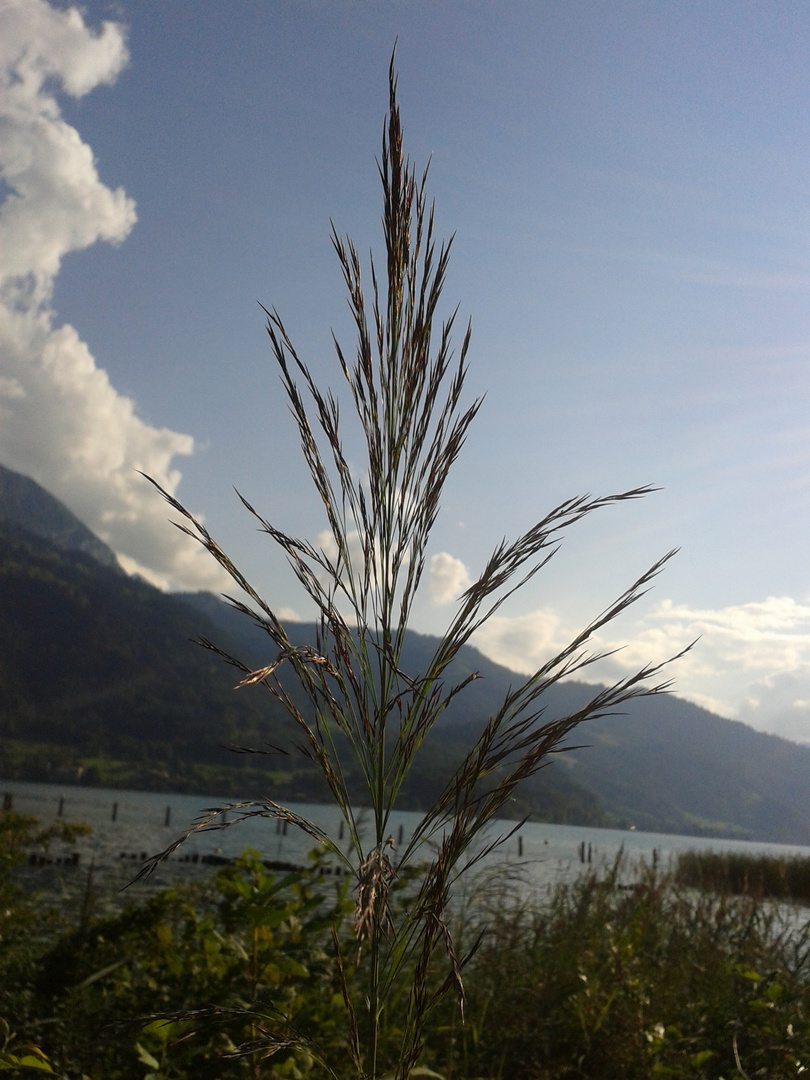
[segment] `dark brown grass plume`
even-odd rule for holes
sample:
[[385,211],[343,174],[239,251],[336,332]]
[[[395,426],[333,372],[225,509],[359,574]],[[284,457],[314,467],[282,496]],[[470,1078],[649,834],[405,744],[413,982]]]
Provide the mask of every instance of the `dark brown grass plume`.
[[[282,532],[241,499],[262,530],[284,551],[295,576],[317,610],[317,639],[312,647],[296,647],[289,640],[281,617],[261,598],[199,521],[165,491],[164,495],[183,519],[177,526],[199,541],[229,574],[244,597],[228,599],[267,634],[267,663],[255,670],[204,642],[242,672],[241,685],[261,684],[283,704],[300,734],[297,749],[318,765],[348,828],[349,848],[300,815],[269,800],[212,808],[181,838],[145,866],[147,873],[193,831],[219,829],[259,815],[299,826],[355,876],[357,887],[356,934],[364,952],[365,986],[352,1001],[336,942],[336,960],[348,1011],[352,1065],[358,1076],[377,1077],[381,1014],[405,970],[410,972],[409,1002],[402,1018],[397,1079],[406,1080],[420,1057],[426,1020],[438,998],[451,990],[464,1008],[463,970],[473,950],[457,955],[447,906],[457,877],[500,841],[483,841],[483,830],[502,813],[519,784],[542,768],[572,730],[587,720],[616,712],[628,699],[665,692],[660,665],[651,665],[595,693],[586,707],[561,719],[543,720],[544,692],[561,679],[581,672],[603,657],[587,648],[594,634],[641,598],[673,553],[659,560],[567,646],[509,692],[402,850],[390,850],[389,820],[403,782],[421,745],[449,703],[475,676],[454,685],[447,672],[459,650],[504,601],[550,562],[565,530],[595,511],[648,494],[649,486],[600,497],[580,496],[561,503],[516,540],[499,542],[478,578],[459,599],[457,611],[423,672],[403,672],[402,651],[444,485],[482,401],[463,402],[471,327],[467,324],[457,356],[450,341],[456,313],[436,321],[452,243],[435,241],[433,208],[426,196],[427,169],[420,178],[404,153],[393,56],[389,74],[389,108],[378,169],[383,189],[384,286],[371,262],[369,297],[361,280],[360,260],[350,240],[332,233],[358,338],[353,359],[335,342],[338,363],[365,450],[367,471],[360,480],[343,453],[343,420],[337,395],[318,387],[275,310],[266,310],[268,335],[313,484],[325,512],[334,553]],[[393,876],[432,840],[434,853],[410,904],[392,913],[388,895]],[[373,821],[368,839],[362,834],[343,770],[348,757],[359,764]],[[285,688],[293,676],[309,703],[303,712]],[[445,963],[446,976],[438,985],[430,976],[437,962]],[[272,1052],[273,1036],[267,1035],[262,1051]]]

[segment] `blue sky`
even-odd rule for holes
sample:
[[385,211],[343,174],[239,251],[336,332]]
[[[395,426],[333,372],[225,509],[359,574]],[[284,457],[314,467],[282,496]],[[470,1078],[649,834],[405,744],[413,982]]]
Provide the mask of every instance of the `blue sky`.
[[450,485],[432,547],[435,573],[418,608],[415,629],[435,632],[452,616],[452,595],[480,568],[497,539],[521,532],[563,498],[654,483],[663,491],[578,526],[550,567],[477,638],[478,647],[505,664],[529,671],[669,548],[682,548],[651,595],[601,643],[628,643],[604,674],[667,655],[701,634],[701,642],[675,673],[679,692],[722,713],[795,739],[810,740],[810,322],[810,11],[806,4],[689,3],[302,2],[127,0],[52,5],[43,0],[0,0],[0,461],[47,486],[113,546],[125,563],[165,588],[219,588],[215,566],[166,523],[166,509],[133,471],[141,467],[164,481],[206,524],[276,607],[303,618],[309,614],[287,571],[238,506],[233,485],[278,526],[314,538],[325,527],[297,456],[294,432],[273,370],[258,302],[277,307],[301,352],[323,383],[339,384],[329,331],[350,347],[351,334],[340,276],[328,238],[330,217],[365,252],[379,241],[380,192],[375,170],[386,103],[387,63],[395,37],[407,148],[419,166],[429,157],[440,232],[457,234],[445,298],[474,324],[469,391],[487,398]]

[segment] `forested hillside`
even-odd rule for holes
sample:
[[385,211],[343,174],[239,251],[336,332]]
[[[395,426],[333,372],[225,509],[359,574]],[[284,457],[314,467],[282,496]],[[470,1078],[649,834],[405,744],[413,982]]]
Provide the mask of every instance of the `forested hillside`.
[[[5,483],[0,499],[0,777],[102,784],[242,797],[267,794],[279,799],[316,800],[324,796],[322,782],[295,745],[299,741],[281,706],[262,685],[235,689],[239,673],[193,639],[205,638],[253,666],[272,660],[260,628],[210,594],[168,595],[122,572],[106,549],[41,488]],[[587,747],[560,754],[514,799],[511,814],[547,820],[810,843],[810,749],[758,732],[670,695],[628,703],[628,715],[595,720],[577,730],[573,742]],[[474,670],[482,676],[451,704],[402,791],[402,808],[423,808],[440,789],[450,769],[519,676],[465,646],[450,675],[458,681]],[[548,718],[579,708],[595,688],[573,682],[555,687],[546,698]],[[408,670],[417,674],[435,646],[435,638],[410,633],[405,653]],[[314,627],[293,623],[287,628],[296,645],[314,641]],[[233,745],[264,751],[259,756],[231,752]]]
[[[141,580],[125,577],[81,552],[61,551],[48,542],[12,526],[0,525],[0,646],[3,658],[0,676],[0,777],[67,781],[245,796],[267,794],[280,798],[313,801],[325,796],[321,778],[294,746],[299,740],[279,703],[261,686],[235,689],[238,673],[192,639],[207,638],[240,657],[266,662],[259,635],[247,619],[240,617],[250,634],[249,648],[181,598],[164,594]],[[519,809],[550,820],[604,821],[597,799],[562,774],[527,791]],[[460,740],[450,739],[440,746],[437,739],[403,790],[403,807],[419,808],[438,791],[452,758],[461,753]],[[260,757],[232,752],[231,745],[265,751]],[[303,643],[312,628],[296,627]],[[212,596],[213,610],[228,610]]]

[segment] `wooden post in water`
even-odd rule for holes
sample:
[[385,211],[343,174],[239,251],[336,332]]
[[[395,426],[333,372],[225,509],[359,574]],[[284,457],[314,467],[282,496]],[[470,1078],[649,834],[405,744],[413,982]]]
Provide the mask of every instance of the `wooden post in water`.
[[3,811],[13,811],[13,795],[9,792],[5,792],[3,798]]
[[58,815],[60,818],[63,816],[64,806],[64,796],[60,796],[59,804],[58,809]]
[[112,806],[112,812],[111,819],[114,823],[117,819],[118,807],[118,803],[114,802]]
[[167,806],[165,814],[165,820],[164,824],[168,827],[170,825],[171,815],[171,807]]

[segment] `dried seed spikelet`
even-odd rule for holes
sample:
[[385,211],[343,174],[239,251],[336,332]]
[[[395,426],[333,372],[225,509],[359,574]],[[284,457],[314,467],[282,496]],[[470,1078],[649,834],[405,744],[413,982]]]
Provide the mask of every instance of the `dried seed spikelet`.
[[[354,924],[356,941],[361,944],[369,939],[375,919],[386,937],[393,926],[389,904],[390,881],[395,877],[395,872],[385,851],[380,848],[375,848],[359,868]],[[394,841],[389,836],[384,846],[392,846]]]

